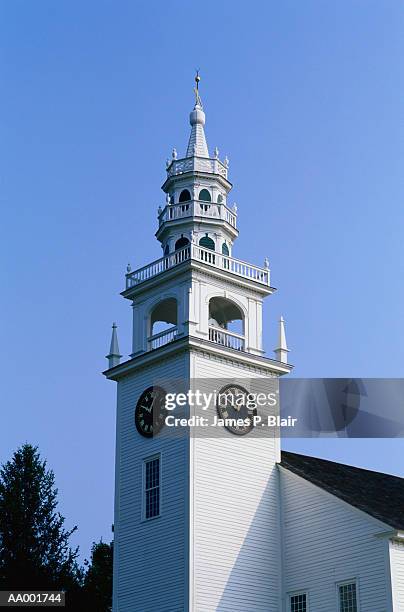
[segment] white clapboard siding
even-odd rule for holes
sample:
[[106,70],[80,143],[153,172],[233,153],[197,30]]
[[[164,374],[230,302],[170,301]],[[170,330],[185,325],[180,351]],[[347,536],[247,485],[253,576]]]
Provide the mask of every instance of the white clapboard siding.
[[249,365],[247,360],[244,362],[236,360],[227,359],[219,356],[205,354],[193,351],[193,376],[200,379],[224,378],[235,379],[242,378],[246,379],[251,378],[268,378],[267,370],[260,369],[253,365]]
[[394,541],[390,543],[390,561],[392,582],[393,600],[393,608],[394,612],[404,612],[404,542]]
[[[232,612],[265,612],[278,611],[280,598],[280,556],[278,489],[276,462],[279,443],[272,438],[255,438],[253,432],[242,438],[225,431],[220,438],[194,438],[191,444],[191,536],[193,544],[191,548],[191,610],[199,612],[227,611]],[[256,372],[224,361],[220,362],[195,354],[191,370],[198,379],[206,378],[235,379],[242,383],[257,376]]]
[[360,612],[391,612],[390,580],[388,566],[388,543],[385,539],[374,536],[388,530],[388,526],[351,507],[334,496],[283,468],[280,468],[281,482],[282,527],[284,551],[284,593],[302,590],[309,591],[310,612],[333,612],[337,611],[336,584],[342,580],[358,579]]
[[[182,612],[186,610],[187,552],[185,528],[188,496],[187,469],[188,443],[184,440],[173,440],[162,434],[153,439],[148,439],[139,435],[134,425],[134,411],[138,398],[145,389],[165,378],[183,378],[189,374],[189,357],[184,353],[162,362],[156,363],[118,382],[118,406],[117,427],[114,568],[114,612]],[[162,513],[160,518],[141,522],[142,482],[142,460],[158,452],[162,453]]]

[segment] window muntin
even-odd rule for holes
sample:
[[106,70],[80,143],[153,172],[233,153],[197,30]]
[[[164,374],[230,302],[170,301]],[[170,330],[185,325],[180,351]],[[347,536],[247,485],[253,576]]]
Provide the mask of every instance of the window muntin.
[[357,585],[355,581],[350,581],[338,585],[338,592],[339,612],[358,612],[357,599]]
[[290,595],[290,612],[308,612],[307,601],[307,593],[295,593],[297,594]]
[[154,457],[144,460],[144,492],[143,513],[146,520],[160,516],[161,504],[161,465],[160,456],[154,456]]

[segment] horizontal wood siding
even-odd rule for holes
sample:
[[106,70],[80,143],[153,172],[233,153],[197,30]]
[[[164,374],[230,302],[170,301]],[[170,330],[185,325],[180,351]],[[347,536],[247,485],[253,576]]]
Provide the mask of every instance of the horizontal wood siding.
[[[193,578],[192,610],[199,612],[227,611],[232,612],[274,612],[279,610],[280,550],[277,478],[278,474],[275,466],[278,446],[274,438],[256,438],[253,432],[241,438],[225,431],[220,438],[195,438],[192,442],[191,510],[194,547],[191,551],[191,563]],[[195,354],[192,371],[196,378],[235,378],[243,385],[243,380],[261,375],[253,371],[200,356]]]
[[285,593],[302,590],[309,592],[310,612],[337,612],[336,583],[357,578],[359,587],[360,612],[391,612],[390,594],[387,557],[387,541],[374,536],[389,528],[385,525],[373,519],[305,480],[283,468],[280,468],[283,518],[284,566],[284,587]]
[[404,542],[397,542],[395,541],[390,543],[390,561],[392,578],[393,608],[394,612],[404,612]]
[[[186,440],[173,439],[165,435],[167,428],[152,440],[139,436],[134,423],[134,411],[138,398],[148,386],[158,383],[160,379],[180,378],[188,375],[189,356],[184,353],[159,363],[149,366],[119,382],[118,397],[117,477],[116,488],[115,539],[116,570],[114,578],[114,612],[182,612],[186,610],[187,551],[185,526],[187,511],[188,490],[187,470],[188,444]],[[162,517],[142,522],[142,469],[143,459],[161,451],[162,460]]]

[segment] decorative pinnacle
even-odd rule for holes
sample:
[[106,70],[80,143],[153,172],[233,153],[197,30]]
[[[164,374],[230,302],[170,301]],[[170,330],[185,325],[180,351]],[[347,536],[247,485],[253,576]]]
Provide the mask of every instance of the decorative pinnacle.
[[120,363],[121,355],[119,351],[118,341],[117,334],[117,326],[115,322],[112,325],[112,333],[110,347],[110,351],[106,358],[108,359],[109,367],[110,368],[114,367]]
[[275,349],[275,354],[280,362],[284,363],[288,363],[288,353],[290,352],[287,346],[285,328],[285,321],[282,315],[279,321],[279,343],[278,348]]

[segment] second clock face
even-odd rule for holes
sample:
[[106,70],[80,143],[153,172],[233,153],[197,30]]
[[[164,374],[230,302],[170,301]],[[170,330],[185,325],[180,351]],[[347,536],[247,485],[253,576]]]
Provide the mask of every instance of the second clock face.
[[141,395],[137,403],[135,411],[135,424],[138,432],[145,437],[153,437],[160,431],[164,424],[166,416],[165,399],[166,393],[163,388],[157,386],[153,386],[146,389]]
[[220,389],[217,407],[218,414],[220,418],[225,420],[225,427],[232,433],[238,435],[244,435],[250,432],[253,428],[253,418],[257,413],[255,406],[250,406],[247,401],[248,393],[246,389],[236,384],[230,384]]

